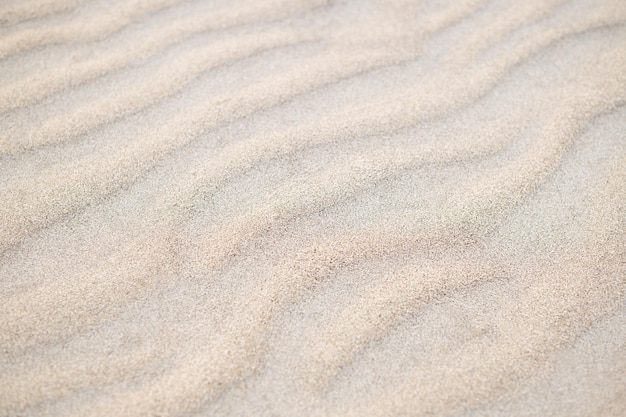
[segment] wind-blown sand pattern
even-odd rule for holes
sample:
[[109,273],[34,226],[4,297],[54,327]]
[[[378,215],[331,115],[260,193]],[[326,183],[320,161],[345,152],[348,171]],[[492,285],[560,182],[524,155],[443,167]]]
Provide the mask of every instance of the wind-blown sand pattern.
[[624,416],[626,411],[626,5],[623,0],[453,0],[446,1],[196,0],[16,0],[0,4],[0,416]]

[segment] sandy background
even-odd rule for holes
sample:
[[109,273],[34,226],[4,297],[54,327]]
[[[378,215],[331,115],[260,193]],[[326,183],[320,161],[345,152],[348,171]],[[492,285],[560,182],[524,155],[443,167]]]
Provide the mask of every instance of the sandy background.
[[623,0],[363,1],[272,0],[202,1],[153,0],[8,0],[0,4],[0,416],[625,416],[626,408],[626,5]]

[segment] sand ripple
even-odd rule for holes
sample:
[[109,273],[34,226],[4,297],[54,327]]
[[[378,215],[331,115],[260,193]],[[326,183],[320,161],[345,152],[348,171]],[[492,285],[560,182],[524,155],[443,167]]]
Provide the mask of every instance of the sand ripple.
[[501,415],[618,416],[626,414],[626,11],[622,0],[325,1],[321,0],[151,1],[27,0],[0,5],[0,416],[118,416],[248,415],[377,416],[400,415],[491,416]]

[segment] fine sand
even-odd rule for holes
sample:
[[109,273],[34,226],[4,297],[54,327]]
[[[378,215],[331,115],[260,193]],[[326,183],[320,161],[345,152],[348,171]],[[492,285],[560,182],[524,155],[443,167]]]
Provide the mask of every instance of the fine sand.
[[622,0],[342,0],[6,0],[0,3],[0,416],[614,416],[626,416],[626,2]]

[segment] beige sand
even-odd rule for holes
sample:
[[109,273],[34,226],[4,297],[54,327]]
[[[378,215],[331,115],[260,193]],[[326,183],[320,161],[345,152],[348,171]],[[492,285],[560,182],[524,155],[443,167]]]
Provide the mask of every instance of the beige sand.
[[0,6],[0,416],[626,416],[626,3],[622,0],[449,0],[445,1],[199,0],[12,0]]

